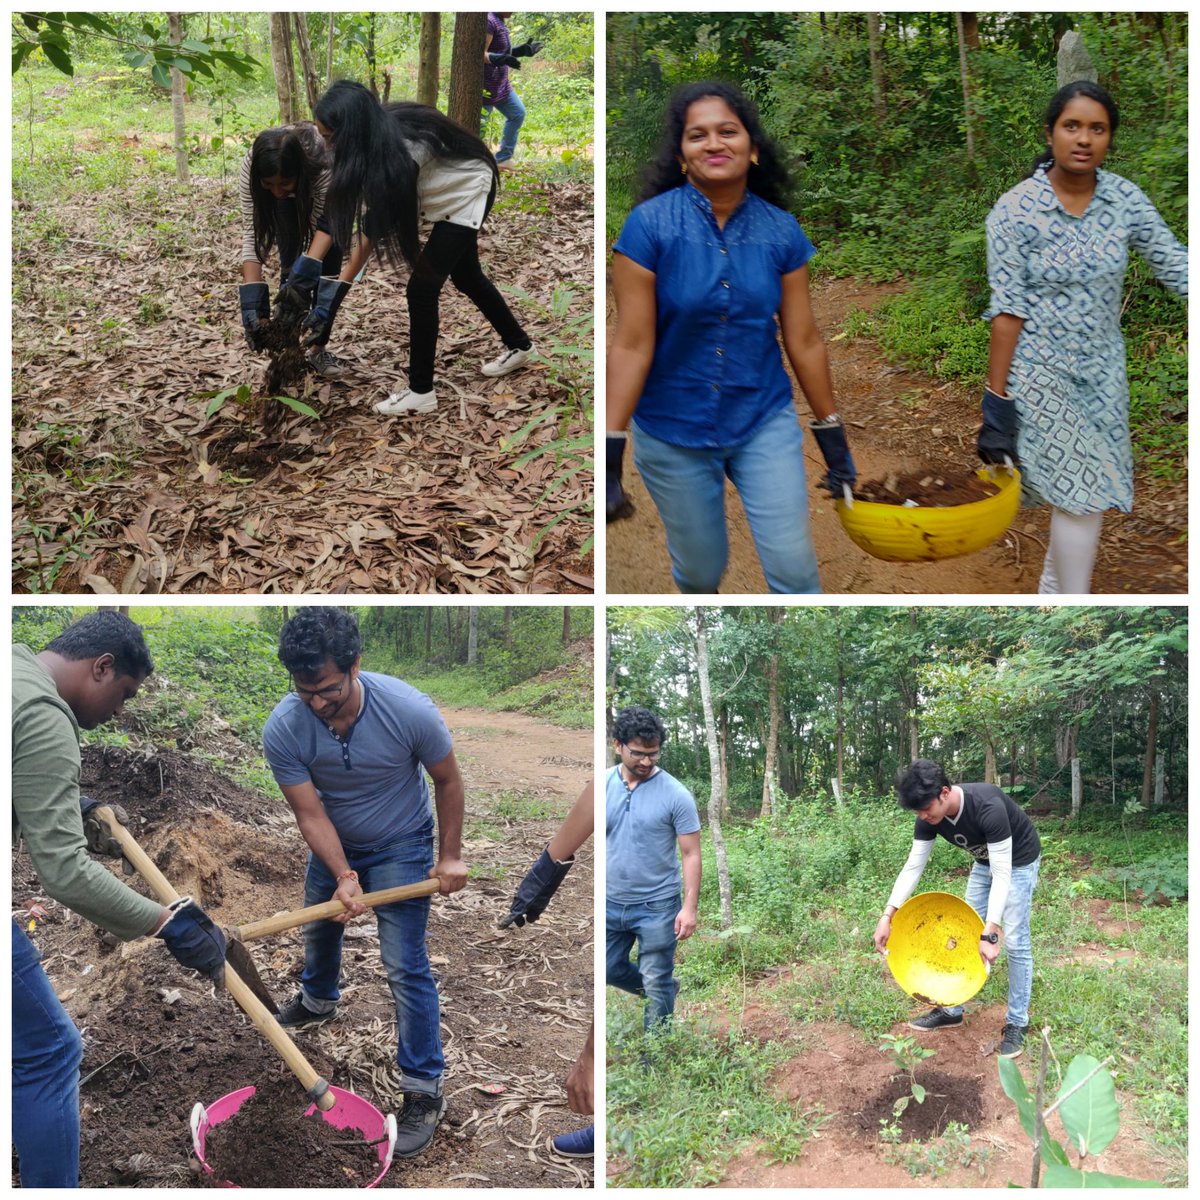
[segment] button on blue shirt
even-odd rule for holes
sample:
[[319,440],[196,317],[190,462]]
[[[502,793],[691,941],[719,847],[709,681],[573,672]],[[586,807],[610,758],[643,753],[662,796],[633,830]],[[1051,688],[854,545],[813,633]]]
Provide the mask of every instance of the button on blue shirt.
[[655,274],[656,308],[656,350],[634,418],[637,427],[668,444],[691,448],[731,447],[747,443],[765,422],[792,403],[792,387],[783,365],[775,320],[781,304],[782,277],[804,266],[816,251],[794,217],[749,191],[721,230],[706,197],[689,182],[634,207],[613,249]]

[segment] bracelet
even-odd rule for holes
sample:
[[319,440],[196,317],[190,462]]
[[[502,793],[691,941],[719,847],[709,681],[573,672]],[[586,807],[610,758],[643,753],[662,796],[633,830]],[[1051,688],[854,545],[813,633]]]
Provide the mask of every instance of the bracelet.
[[352,869],[348,869],[336,877],[336,883],[340,885],[340,883],[347,879],[352,879],[357,883],[359,880],[358,872]]

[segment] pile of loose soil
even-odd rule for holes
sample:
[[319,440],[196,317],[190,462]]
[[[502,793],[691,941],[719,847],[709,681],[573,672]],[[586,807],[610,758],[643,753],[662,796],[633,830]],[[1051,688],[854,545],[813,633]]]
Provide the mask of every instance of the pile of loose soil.
[[973,1130],[983,1118],[983,1104],[977,1075],[957,1076],[941,1072],[921,1072],[919,1081],[926,1090],[925,1102],[919,1104],[912,1098],[900,1116],[893,1115],[896,1100],[911,1094],[908,1076],[902,1073],[891,1078],[881,1090],[871,1097],[860,1099],[851,1115],[861,1135],[873,1141],[879,1137],[883,1122],[898,1125],[903,1141],[927,1140],[941,1135],[949,1122],[956,1122]]
[[862,501],[896,506],[951,507],[983,500],[997,494],[999,490],[998,486],[980,478],[972,472],[948,471],[935,474],[927,472],[890,473],[883,479],[860,483],[854,490],[854,498]]
[[258,1083],[256,1091],[233,1115],[210,1129],[205,1140],[205,1160],[213,1170],[212,1182],[230,1181],[244,1187],[358,1187],[370,1182],[379,1172],[377,1148],[352,1129],[339,1129],[311,1110],[292,1077]]
[[269,321],[260,325],[263,345],[270,357],[266,378],[266,396],[271,397],[276,396],[303,376],[305,364],[305,356],[299,340],[299,324],[303,315],[302,311],[290,309],[277,300],[275,313]]

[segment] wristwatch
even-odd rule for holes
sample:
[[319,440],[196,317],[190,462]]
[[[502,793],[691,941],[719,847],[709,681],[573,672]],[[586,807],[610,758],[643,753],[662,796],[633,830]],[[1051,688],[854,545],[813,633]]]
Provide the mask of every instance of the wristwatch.
[[994,945],[998,944],[999,940],[999,935],[996,933],[985,933],[980,934],[980,940],[988,942]]

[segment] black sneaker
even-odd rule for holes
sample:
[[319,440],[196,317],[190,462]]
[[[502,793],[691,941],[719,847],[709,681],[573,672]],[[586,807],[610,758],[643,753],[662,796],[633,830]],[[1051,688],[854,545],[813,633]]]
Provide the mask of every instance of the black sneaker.
[[294,1000],[277,1014],[276,1019],[280,1025],[292,1027],[322,1023],[335,1019],[337,1011],[336,1006],[327,1013],[316,1013],[303,1004],[303,992],[297,994]]
[[946,1027],[956,1026],[962,1023],[962,1014],[953,1015],[938,1007],[921,1017],[915,1018],[907,1023],[909,1027],[922,1031],[931,1031]]
[[444,1097],[418,1093],[405,1094],[405,1101],[397,1120],[397,1136],[394,1154],[403,1158],[416,1156],[426,1149],[433,1137],[437,1123],[446,1112],[446,1103]]
[[1025,1031],[1025,1027],[1006,1024],[1003,1028],[1000,1046],[997,1055],[1002,1058],[1013,1059],[1023,1054],[1023,1047]]
[[337,357],[330,352],[322,348],[317,348],[310,351],[306,356],[306,360],[311,370],[329,380],[337,380],[342,378],[345,373],[346,367],[345,361]]

